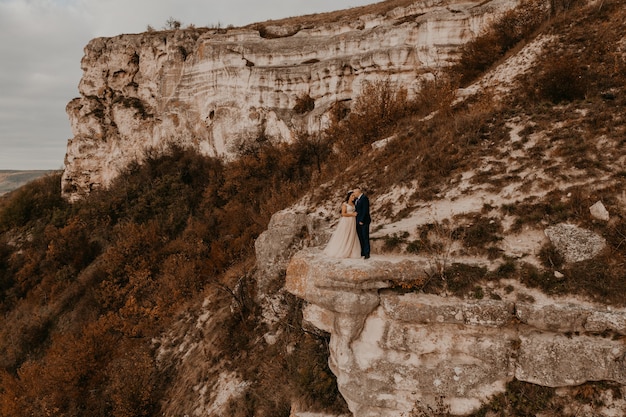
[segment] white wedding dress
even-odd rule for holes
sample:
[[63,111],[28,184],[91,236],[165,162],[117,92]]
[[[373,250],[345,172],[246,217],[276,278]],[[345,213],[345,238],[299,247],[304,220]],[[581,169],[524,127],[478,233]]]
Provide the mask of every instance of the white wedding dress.
[[[361,249],[356,230],[356,217],[352,216],[342,216],[339,221],[328,243],[324,250],[324,254],[331,257],[338,258],[361,258]],[[355,209],[353,205],[342,203],[347,205],[346,210],[347,213],[354,213]]]

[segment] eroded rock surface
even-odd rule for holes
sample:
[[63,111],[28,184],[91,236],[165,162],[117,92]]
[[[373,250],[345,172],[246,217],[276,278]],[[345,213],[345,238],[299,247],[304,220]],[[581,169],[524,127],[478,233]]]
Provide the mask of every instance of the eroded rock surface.
[[[366,84],[378,80],[386,80],[404,86],[411,93],[417,90],[424,77],[452,61],[459,45],[474,37],[495,15],[516,5],[515,0],[493,0],[484,2],[417,1],[406,7],[396,8],[383,15],[366,15],[354,20],[304,28],[270,27],[271,37],[249,28],[221,30],[193,29],[146,33],[94,39],[86,47],[82,62],[83,76],[79,85],[80,96],[66,106],[74,136],[68,143],[62,189],[66,197],[75,199],[95,188],[108,186],[131,162],[142,161],[149,151],[158,153],[174,145],[194,148],[207,155],[229,158],[235,154],[238,146],[261,135],[275,141],[291,141],[296,131],[315,132],[327,125],[329,108],[339,102],[348,107]],[[294,110],[301,99],[309,103],[301,111]]]
[[311,248],[297,253],[287,267],[286,289],[309,302],[304,313],[304,318],[317,327],[331,333],[330,362],[341,392],[355,416],[395,416],[411,411],[417,402],[435,407],[437,398],[442,397],[453,413],[460,415],[475,411],[492,396],[505,391],[506,383],[514,379],[551,387],[573,386],[588,381],[607,380],[626,385],[626,346],[620,338],[626,334],[626,310],[609,308],[605,306],[548,299],[531,303],[512,300],[471,300],[400,290],[402,283],[418,284],[426,279],[427,261],[416,257],[374,255],[370,260],[351,259],[339,260],[325,257],[319,249]]

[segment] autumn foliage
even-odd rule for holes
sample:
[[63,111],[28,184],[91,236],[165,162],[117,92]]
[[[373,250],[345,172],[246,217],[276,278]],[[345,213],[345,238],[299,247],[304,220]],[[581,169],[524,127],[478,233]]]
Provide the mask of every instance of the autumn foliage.
[[0,312],[0,416],[156,416],[166,376],[155,364],[153,339],[161,334],[181,306],[198,295],[205,286],[218,282],[222,273],[232,265],[251,256],[254,239],[265,229],[270,216],[278,208],[290,204],[317,169],[315,158],[308,164],[306,143],[300,141],[293,146],[279,146],[265,142],[229,164],[182,149],[173,149],[167,155],[151,157],[142,164],[133,165],[109,189],[96,192],[81,202],[70,205],[60,198],[60,175],[52,175],[19,189],[4,200],[0,210]]

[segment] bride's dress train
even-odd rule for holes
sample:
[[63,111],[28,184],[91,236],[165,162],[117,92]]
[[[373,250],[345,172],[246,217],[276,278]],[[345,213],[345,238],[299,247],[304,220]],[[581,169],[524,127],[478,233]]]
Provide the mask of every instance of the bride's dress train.
[[[361,249],[356,230],[356,217],[352,216],[342,216],[339,221],[327,245],[324,250],[324,254],[330,257],[341,258],[361,258]],[[354,206],[347,205],[347,213],[354,213]]]

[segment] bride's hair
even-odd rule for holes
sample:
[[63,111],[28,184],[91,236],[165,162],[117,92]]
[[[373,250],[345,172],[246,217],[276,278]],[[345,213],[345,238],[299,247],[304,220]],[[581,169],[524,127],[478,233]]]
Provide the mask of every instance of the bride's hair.
[[[344,202],[347,203],[349,201],[350,197],[353,193],[352,189],[351,191],[348,192]],[[340,208],[340,213],[344,212],[343,211],[343,202]]]

